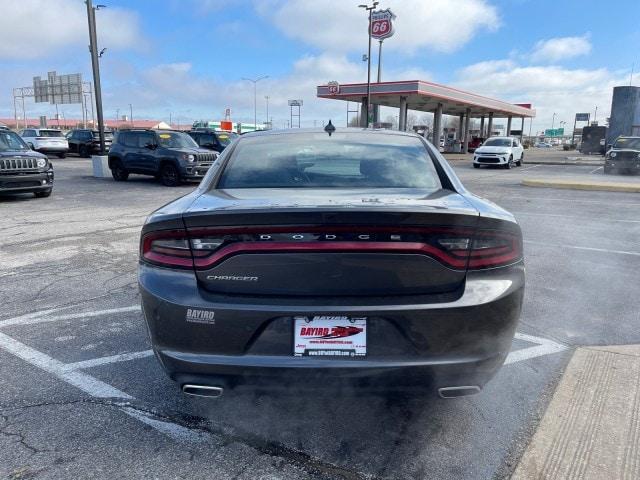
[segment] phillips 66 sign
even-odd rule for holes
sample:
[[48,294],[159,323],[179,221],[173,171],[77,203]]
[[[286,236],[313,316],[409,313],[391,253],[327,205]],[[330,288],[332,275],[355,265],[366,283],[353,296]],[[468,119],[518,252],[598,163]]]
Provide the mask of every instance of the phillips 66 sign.
[[393,25],[393,21],[396,17],[389,9],[372,12],[370,32],[372,38],[379,40],[382,40],[392,36],[394,32]]

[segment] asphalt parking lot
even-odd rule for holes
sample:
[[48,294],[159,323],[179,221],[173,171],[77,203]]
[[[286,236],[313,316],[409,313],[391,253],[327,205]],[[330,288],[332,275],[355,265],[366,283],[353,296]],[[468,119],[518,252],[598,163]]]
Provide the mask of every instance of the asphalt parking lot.
[[190,191],[193,186],[166,188],[150,178],[133,176],[126,184],[91,177],[90,160],[71,158],[54,161],[57,179],[52,197],[38,200],[29,195],[0,198],[0,254],[0,372],[4,388],[0,390],[0,475],[10,478],[238,478],[245,479],[360,478],[506,478],[512,473],[546,406],[575,346],[640,343],[640,300],[631,286],[640,284],[640,198],[637,194],[541,189],[520,186],[521,177],[535,171],[536,176],[602,175],[594,166],[534,165],[508,170],[474,169],[467,162],[451,162],[467,188],[512,211],[521,223],[525,241],[527,289],[519,332],[506,365],[479,396],[446,401],[430,398],[405,400],[350,391],[333,392],[327,385],[327,395],[292,391],[284,396],[250,391],[226,393],[220,401],[185,398],[174,383],[167,379],[150,353],[138,305],[136,270],[139,229],[146,215],[159,206]]

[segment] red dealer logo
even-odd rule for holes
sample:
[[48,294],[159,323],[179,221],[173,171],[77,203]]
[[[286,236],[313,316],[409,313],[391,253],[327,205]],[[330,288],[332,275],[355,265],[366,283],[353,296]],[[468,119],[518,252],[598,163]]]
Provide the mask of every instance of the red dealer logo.
[[371,22],[370,31],[371,37],[378,40],[382,40],[392,36],[394,32],[393,27],[393,20],[395,16],[390,9],[372,12],[371,17]]
[[343,338],[359,334],[363,331],[363,328],[352,326],[339,326],[330,328],[324,327],[301,327],[300,337],[324,339],[330,339]]

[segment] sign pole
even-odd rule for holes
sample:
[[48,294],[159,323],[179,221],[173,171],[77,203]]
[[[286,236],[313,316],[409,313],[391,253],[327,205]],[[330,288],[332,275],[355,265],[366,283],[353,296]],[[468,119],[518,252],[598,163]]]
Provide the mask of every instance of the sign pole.
[[365,128],[369,127],[369,119],[371,100],[371,45],[372,41],[371,32],[371,28],[372,12],[375,7],[367,8],[369,11],[369,17],[368,40],[368,62],[367,85],[367,94],[366,117],[366,123]]
[[571,144],[574,145],[575,141],[575,133],[577,122],[577,113],[576,116],[574,118],[574,127],[572,133],[572,139]]

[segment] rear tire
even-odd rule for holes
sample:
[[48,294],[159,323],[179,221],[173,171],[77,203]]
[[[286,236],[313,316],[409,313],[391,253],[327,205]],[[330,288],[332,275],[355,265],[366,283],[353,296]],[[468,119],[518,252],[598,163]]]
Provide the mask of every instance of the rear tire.
[[64,152],[60,153],[57,154],[58,158],[62,158],[61,159],[66,157],[66,153]]
[[34,192],[35,197],[38,198],[45,198],[50,196],[52,192],[52,189],[42,191]]
[[175,165],[171,163],[164,163],[161,167],[159,174],[159,178],[162,184],[169,187],[174,187],[180,185],[180,177],[179,172]]
[[521,167],[522,165],[522,163],[524,159],[524,154],[522,154],[520,158],[516,163],[516,166]]
[[90,157],[90,153],[88,147],[84,145],[80,145],[78,151],[79,156],[83,158],[87,158]]
[[129,176],[129,172],[125,169],[120,160],[114,160],[111,167],[112,177],[117,181],[126,181]]

